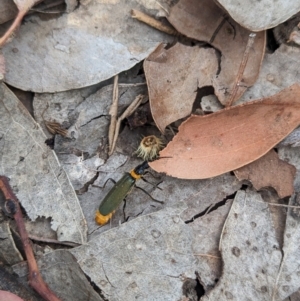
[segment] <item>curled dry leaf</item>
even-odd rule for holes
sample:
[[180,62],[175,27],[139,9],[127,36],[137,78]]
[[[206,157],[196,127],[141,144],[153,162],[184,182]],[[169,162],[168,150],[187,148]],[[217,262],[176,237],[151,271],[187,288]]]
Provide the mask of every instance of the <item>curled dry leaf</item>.
[[218,66],[218,62],[215,50],[210,48],[189,47],[181,44],[176,44],[175,46],[167,50],[160,45],[148,58],[144,63],[144,69],[146,76],[148,86],[151,109],[153,117],[158,128],[163,132],[167,125],[179,119],[187,116],[191,114],[192,108],[197,92],[197,87],[201,87],[211,85],[213,75],[217,74]]
[[231,16],[240,24],[244,27],[254,31],[259,31],[274,27],[290,18],[300,10],[300,1],[298,0],[293,1],[279,0],[264,0],[260,1],[244,0],[217,0],[217,2],[226,9]]
[[164,172],[172,176],[180,178],[193,179],[209,178],[241,167],[252,162],[265,154],[281,140],[289,134],[300,122],[300,85],[296,84],[270,97],[258,100],[242,105],[233,107],[205,116],[192,116],[179,127],[179,132],[163,151],[160,152],[160,156],[165,158],[150,163],[149,165],[158,172]]
[[279,159],[277,153],[273,150],[272,150],[259,159],[253,162],[234,171],[235,174],[239,180],[247,179],[251,182],[256,190],[266,187],[273,187],[277,192],[280,198],[282,198],[293,195],[294,190],[294,186],[293,186],[296,170],[294,166],[284,161]]
[[240,98],[247,88],[254,84],[258,76],[265,49],[265,32],[258,32],[252,46],[249,50],[248,61],[240,81],[240,83],[236,83],[238,73],[246,48],[250,31],[242,27],[223,12],[223,10],[212,1],[208,0],[201,1],[195,0],[180,0],[170,11],[168,19],[173,26],[181,33],[189,37],[200,41],[204,41],[210,44],[221,52],[220,63],[220,69],[214,78],[213,83],[216,94],[223,105],[227,104],[231,98],[232,92],[238,84],[238,90],[234,97],[233,102]]

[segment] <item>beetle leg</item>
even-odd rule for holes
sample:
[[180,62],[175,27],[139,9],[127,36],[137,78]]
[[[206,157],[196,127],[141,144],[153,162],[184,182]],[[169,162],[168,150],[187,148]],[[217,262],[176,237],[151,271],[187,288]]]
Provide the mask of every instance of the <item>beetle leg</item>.
[[156,184],[153,183],[149,181],[143,177],[141,177],[142,180],[147,183],[151,185],[155,188],[159,189],[160,190],[164,190],[161,188],[157,186],[163,182],[164,181],[161,181]]
[[116,183],[116,181],[114,179],[110,178],[108,178],[102,187],[97,185],[92,184],[93,187],[96,187],[101,189],[105,188],[106,185],[109,180],[113,182],[115,185]]
[[136,185],[135,186],[135,187],[141,190],[151,198],[152,200],[161,204],[164,204],[164,202],[156,199],[152,197],[149,193],[142,188]]

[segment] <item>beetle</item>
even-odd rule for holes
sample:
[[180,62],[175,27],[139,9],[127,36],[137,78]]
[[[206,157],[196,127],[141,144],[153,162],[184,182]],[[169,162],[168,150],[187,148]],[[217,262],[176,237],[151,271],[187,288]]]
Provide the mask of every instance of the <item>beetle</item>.
[[[104,198],[100,204],[95,216],[95,220],[98,224],[103,225],[107,223],[111,218],[115,211],[130,192],[137,180],[142,179],[142,175],[144,175],[146,171],[149,167],[148,161],[145,161],[130,171],[125,173],[119,181],[115,184]],[[152,199],[160,203],[165,203],[154,199],[149,195]]]

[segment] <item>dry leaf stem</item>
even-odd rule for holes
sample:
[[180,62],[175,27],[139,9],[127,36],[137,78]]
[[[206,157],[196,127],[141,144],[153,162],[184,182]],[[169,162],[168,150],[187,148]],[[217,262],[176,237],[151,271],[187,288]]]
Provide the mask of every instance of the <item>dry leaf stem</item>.
[[231,106],[234,100],[237,93],[243,76],[247,63],[249,56],[250,50],[254,42],[256,35],[255,33],[251,33],[249,36],[248,40],[243,57],[240,65],[236,79],[234,83],[233,89],[227,105],[226,104],[227,107]]
[[118,136],[121,123],[124,119],[132,114],[138,107],[141,103],[143,101],[144,97],[143,95],[138,95],[135,99],[128,107],[124,112],[118,119],[116,125],[114,137],[111,150],[109,151],[109,155],[111,155],[113,153],[116,143]]
[[11,36],[12,36],[14,32],[18,27],[20,25],[23,18],[33,6],[42,1],[43,0],[33,0],[29,1],[24,1],[19,3],[17,2],[16,4],[19,10],[19,11],[14,21],[5,33],[0,39],[0,47],[4,46],[4,45]]
[[116,131],[117,118],[118,108],[119,93],[118,86],[118,76],[117,74],[114,78],[113,91],[113,98],[111,107],[109,113],[109,115],[111,115],[108,137],[109,143],[109,154],[111,154],[113,150],[113,144],[114,138]]
[[27,11],[19,11],[14,21],[9,28],[5,33],[0,39],[0,47],[4,46],[4,45],[7,41],[13,34],[14,32],[20,24],[24,16],[26,15]]
[[16,222],[28,263],[29,275],[28,277],[30,286],[43,297],[46,301],[60,301],[60,299],[50,290],[48,286],[44,281],[39,271],[33,252],[29,238],[26,229],[18,199],[13,192],[8,182],[8,178],[4,176],[0,176],[0,188],[2,191],[6,200],[5,205],[13,216]]
[[131,12],[131,16],[136,19],[156,29],[166,33],[172,35],[178,36],[179,35],[178,31],[171,27],[166,25],[152,17],[144,13],[134,9],[132,9]]

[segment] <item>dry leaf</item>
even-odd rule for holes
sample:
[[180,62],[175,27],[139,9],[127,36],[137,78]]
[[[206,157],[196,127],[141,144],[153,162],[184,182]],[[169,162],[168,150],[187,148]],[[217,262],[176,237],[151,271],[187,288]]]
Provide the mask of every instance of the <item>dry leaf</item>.
[[194,273],[197,269],[197,261],[194,256],[192,247],[193,237],[193,231],[178,216],[185,206],[182,202],[176,206],[165,209],[155,213],[140,217],[102,234],[89,241],[89,243],[70,250],[77,260],[82,269],[101,290],[103,297],[112,300],[149,300],[149,295],[154,300],[160,300],[169,301],[180,300],[182,293],[182,277],[195,277]]
[[149,163],[152,168],[158,172],[163,172],[175,177],[190,179],[194,179],[209,178],[241,167],[252,162],[265,154],[281,140],[289,134],[293,129],[299,125],[300,119],[300,106],[299,102],[300,90],[300,85],[296,84],[270,97],[247,103],[247,104],[233,107],[205,116],[192,116],[179,127],[179,132],[163,151],[160,152],[160,156],[165,158]]
[[293,147],[285,146],[287,147],[282,147],[278,148],[278,154],[279,158],[295,166],[297,171],[296,173],[296,177],[294,183],[294,187],[296,192],[299,192],[300,190],[300,158],[299,154],[300,152],[300,148],[298,147]]
[[12,19],[17,15],[18,11],[18,9],[12,0],[10,1],[0,1],[0,24],[2,24]]
[[279,0],[264,0],[260,1],[244,0],[217,0],[222,7],[230,14],[232,18],[244,27],[254,31],[259,31],[274,27],[279,24],[285,21],[291,17],[295,14],[300,11],[300,0],[293,1]]
[[150,104],[153,118],[158,128],[163,132],[167,125],[179,119],[187,116],[191,113],[194,101],[197,93],[197,89],[206,86],[211,85],[213,76],[217,73],[218,67],[218,62],[215,50],[210,48],[189,47],[181,44],[178,44],[167,50],[159,46],[144,63],[144,69],[148,85]]
[[275,283],[280,264],[282,258],[282,254],[275,236],[275,233],[268,207],[259,194],[250,190],[245,191],[238,191],[224,226],[220,241],[220,249],[223,261],[223,269],[222,276],[219,280],[218,284],[201,299],[203,301],[221,300],[246,301],[250,300],[261,301],[271,301]]
[[279,159],[277,154],[274,150],[270,150],[267,154],[255,161],[234,171],[235,174],[239,180],[245,179],[250,181],[253,185],[256,190],[267,187],[273,187],[277,192],[280,198],[282,198],[293,195],[294,190],[294,186],[293,186],[296,170],[294,166],[286,162]]
[[[104,301],[95,290],[87,279],[85,275],[77,263],[76,260],[68,250],[55,250],[57,251],[50,252],[38,258],[37,259],[38,266],[41,267],[41,273],[43,278],[52,290],[59,296],[61,301],[64,300],[81,301],[85,300],[94,301]],[[27,281],[28,269],[26,261],[13,266],[13,271],[15,275],[18,275],[18,280],[26,285]]]
[[0,246],[0,261],[4,263],[5,264],[10,265],[15,264],[24,260],[20,252],[16,246],[8,222],[3,221],[0,225],[0,239],[1,243]]
[[300,54],[300,48],[296,47],[292,47],[282,44],[274,53],[270,54],[266,54],[263,61],[262,66],[258,79],[254,85],[247,90],[238,102],[238,103],[264,97],[270,96],[277,93],[283,89],[300,82],[300,76],[298,62]]
[[141,2],[150,7],[149,1],[134,0],[124,1],[107,0],[103,1],[93,0],[89,1],[82,1],[77,9],[72,12],[50,20],[44,20],[37,16],[30,16],[27,22],[21,25],[18,34],[14,40],[2,48],[6,59],[7,68],[10,72],[6,76],[6,82],[13,86],[27,91],[42,92],[51,92],[62,91],[89,86],[108,79],[124,70],[128,70],[149,55],[160,42],[171,40],[169,36],[131,18],[130,13],[131,8],[145,9]]
[[0,53],[0,80],[3,80],[5,72],[5,60],[4,56]]
[[53,230],[57,232],[57,239],[61,241],[69,241],[79,243],[83,243],[86,241],[87,229],[86,223],[78,200],[74,190],[66,173],[58,161],[56,154],[48,148],[44,142],[46,138],[41,129],[32,117],[15,96],[4,84],[0,84],[0,128],[6,130],[1,132],[1,140],[2,146],[0,150],[0,156],[1,160],[0,169],[0,174],[7,176],[11,179],[10,183],[30,219],[35,220],[39,217],[51,218],[51,226]]
[[10,292],[6,291],[0,290],[0,300],[3,301],[25,301],[16,295]]
[[[189,37],[200,41],[204,41],[210,44],[221,52],[219,73],[214,78],[213,85],[215,89],[215,93],[224,106],[229,102],[233,90],[236,85],[236,80],[246,47],[249,35],[251,32],[242,27],[224,13],[224,11],[211,0],[205,0],[200,2],[197,0],[180,0],[171,10],[168,19],[173,26],[181,33]],[[265,49],[265,32],[257,32],[253,45],[249,50],[248,61],[239,85],[238,90],[234,97],[233,101],[238,100],[248,87],[254,84],[258,76]]]
[[299,270],[300,262],[299,251],[300,229],[300,197],[298,192],[290,198],[289,206],[296,206],[299,208],[288,208],[286,223],[284,234],[284,244],[282,250],[283,257],[280,268],[278,271],[278,276],[276,277],[275,290],[274,295],[272,301],[280,301],[297,291],[300,287],[300,275]]

